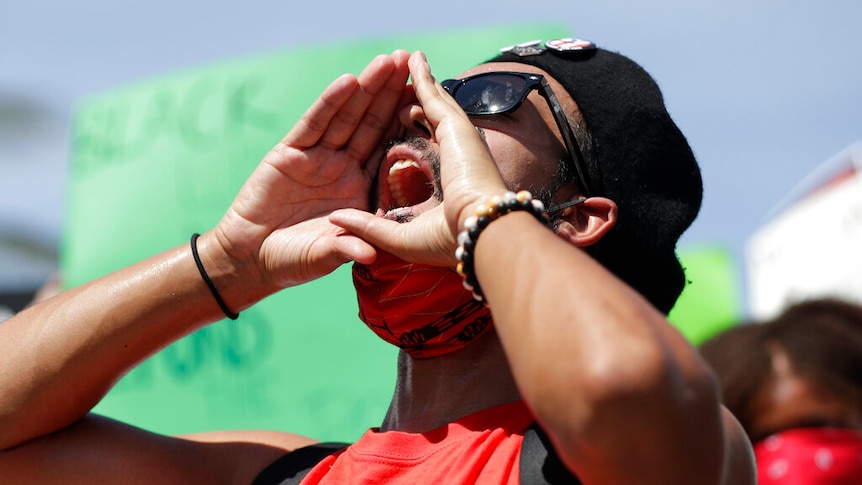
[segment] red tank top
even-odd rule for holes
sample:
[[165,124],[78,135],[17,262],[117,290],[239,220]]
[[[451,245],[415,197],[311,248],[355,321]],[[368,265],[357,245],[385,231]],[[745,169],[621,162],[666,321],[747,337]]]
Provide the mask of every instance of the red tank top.
[[523,402],[515,402],[480,411],[437,429],[425,433],[379,432],[373,429],[366,432],[358,441],[341,452],[328,457],[315,466],[302,482],[303,485],[352,484],[405,484],[409,485],[430,484],[518,484],[520,453],[524,432],[535,419]]

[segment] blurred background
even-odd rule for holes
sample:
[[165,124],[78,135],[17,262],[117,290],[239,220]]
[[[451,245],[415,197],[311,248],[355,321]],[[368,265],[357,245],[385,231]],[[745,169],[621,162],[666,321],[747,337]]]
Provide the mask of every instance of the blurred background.
[[635,58],[657,79],[665,94],[670,111],[688,137],[703,168],[705,183],[704,211],[683,240],[683,245],[707,243],[727,248],[739,270],[739,292],[746,301],[746,247],[751,236],[785,206],[840,168],[859,160],[858,140],[862,140],[862,65],[860,59],[862,4],[851,0],[746,2],[742,0],[688,2],[679,0],[633,1],[547,1],[539,3],[503,1],[443,2],[410,5],[384,0],[339,3],[253,0],[242,2],[80,0],[76,2],[4,0],[0,8],[0,303],[8,313],[21,307],[57,268],[58,251],[65,224],[71,121],[77,106],[87,97],[174,72],[254,55],[386,35],[435,32],[548,20],[568,26],[573,34]]

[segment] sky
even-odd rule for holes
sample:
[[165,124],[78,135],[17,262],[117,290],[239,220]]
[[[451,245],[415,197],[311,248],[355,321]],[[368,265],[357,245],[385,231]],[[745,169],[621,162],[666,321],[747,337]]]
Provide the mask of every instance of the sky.
[[70,121],[81,98],[174,72],[228,60],[340,40],[544,21],[567,25],[574,36],[592,40],[600,46],[626,54],[646,68],[661,86],[670,112],[688,138],[701,165],[705,186],[703,211],[680,245],[717,244],[727,247],[741,264],[746,242],[808,174],[862,140],[862,3],[855,0],[796,1],[758,0],[691,1],[551,0],[540,2],[489,1],[412,3],[377,0],[337,2],[128,0],[28,1],[4,0],[0,7],[0,287],[35,285],[53,269],[53,257],[62,235]]

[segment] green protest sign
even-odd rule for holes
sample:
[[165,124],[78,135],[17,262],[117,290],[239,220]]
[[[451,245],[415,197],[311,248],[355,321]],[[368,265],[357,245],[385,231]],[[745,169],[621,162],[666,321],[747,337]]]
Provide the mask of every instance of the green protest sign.
[[[67,285],[77,285],[189,240],[191,233],[204,231],[216,223],[259,160],[287,131],[329,82],[344,72],[358,73],[373,56],[400,48],[425,51],[438,78],[450,77],[495,54],[500,47],[514,42],[571,35],[566,28],[550,25],[531,25],[362,40],[290,50],[179,73],[95,97],[84,102],[76,112],[66,231],[60,261]],[[290,431],[325,440],[354,440],[367,427],[380,423],[393,390],[396,351],[375,337],[358,319],[349,267],[343,267],[324,279],[279,293],[243,313],[237,322],[221,321],[175,343],[126,375],[95,410],[147,429],[164,433],[183,433],[214,429],[261,428]]]
[[739,275],[731,252],[722,246],[712,245],[696,245],[682,248],[678,253],[685,270],[688,282],[679,300],[670,313],[669,319],[689,341],[696,345],[739,322],[742,314],[741,292],[739,288]]

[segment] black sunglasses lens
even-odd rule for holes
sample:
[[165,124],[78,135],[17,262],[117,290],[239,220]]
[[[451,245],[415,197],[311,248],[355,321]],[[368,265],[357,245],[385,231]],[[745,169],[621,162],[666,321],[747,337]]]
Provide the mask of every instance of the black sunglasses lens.
[[516,107],[522,102],[527,90],[527,81],[519,76],[505,75],[486,75],[469,79],[461,84],[451,87],[455,89],[454,98],[465,112],[469,115],[488,115],[501,114],[509,111]]

